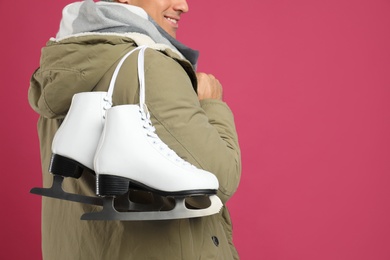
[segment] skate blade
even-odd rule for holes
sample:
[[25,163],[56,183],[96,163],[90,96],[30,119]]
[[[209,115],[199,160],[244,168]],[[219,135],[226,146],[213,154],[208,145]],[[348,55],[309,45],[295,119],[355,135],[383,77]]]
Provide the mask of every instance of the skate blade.
[[57,175],[53,175],[53,182],[52,187],[48,188],[37,188],[37,187],[30,189],[30,193],[47,197],[76,202],[87,204],[103,206],[103,201],[101,198],[97,197],[93,197],[65,192],[62,188],[62,183],[64,179],[64,177]]
[[176,203],[175,207],[171,210],[167,211],[157,211],[135,212],[118,212],[114,207],[114,199],[111,197],[103,197],[103,207],[102,211],[98,212],[94,212],[86,213],[81,216],[81,220],[108,220],[131,221],[161,220],[192,218],[207,216],[212,215],[218,213],[221,209],[223,205],[219,198],[215,194],[209,197],[211,204],[208,208],[202,209],[190,209],[186,207],[185,197],[180,198],[176,198]]

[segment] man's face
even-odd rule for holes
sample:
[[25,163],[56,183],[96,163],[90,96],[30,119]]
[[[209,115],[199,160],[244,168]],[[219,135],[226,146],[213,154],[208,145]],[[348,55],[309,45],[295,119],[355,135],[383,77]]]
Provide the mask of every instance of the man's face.
[[189,8],[186,0],[133,0],[128,3],[136,6],[143,8],[153,20],[169,34],[176,39],[176,33],[181,14],[188,12]]

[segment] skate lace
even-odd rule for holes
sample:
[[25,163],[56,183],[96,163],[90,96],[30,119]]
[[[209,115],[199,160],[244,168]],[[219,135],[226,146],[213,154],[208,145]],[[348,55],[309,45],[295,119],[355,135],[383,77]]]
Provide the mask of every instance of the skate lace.
[[194,166],[180,157],[161,140],[156,133],[156,130],[152,123],[150,119],[150,114],[147,110],[146,106],[145,104],[143,111],[140,109],[141,118],[143,123],[143,125],[142,125],[146,132],[147,136],[150,140],[152,144],[156,146],[159,151],[172,161],[184,167],[189,168],[195,168],[195,166]]
[[152,143],[157,147],[159,151],[165,155],[168,158],[174,162],[182,166],[191,168],[196,167],[181,158],[161,140],[155,132],[155,128],[152,124],[150,118],[150,114],[146,105],[145,100],[145,86],[144,63],[144,53],[147,48],[141,48],[140,53],[138,59],[138,71],[140,90],[140,108],[141,118],[143,122],[143,126],[147,133],[148,138],[150,138]]
[[104,108],[105,110],[109,109],[112,105],[112,96],[114,89],[116,78],[119,72],[120,68],[127,57],[131,55],[134,51],[139,50],[138,59],[138,75],[140,91],[139,102],[140,111],[143,127],[145,129],[147,136],[150,140],[152,144],[156,146],[159,151],[169,159],[174,162],[184,167],[191,168],[197,168],[188,162],[181,158],[160,139],[156,133],[156,130],[152,123],[150,119],[150,114],[146,105],[145,100],[145,89],[144,56],[145,50],[148,48],[145,46],[139,46],[126,54],[120,61],[117,66],[113,74],[109,87],[106,98],[104,100],[106,104]]

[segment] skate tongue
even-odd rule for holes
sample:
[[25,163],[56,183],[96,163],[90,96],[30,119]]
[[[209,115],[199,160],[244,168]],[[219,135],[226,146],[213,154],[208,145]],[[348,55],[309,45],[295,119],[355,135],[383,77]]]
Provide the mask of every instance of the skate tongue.
[[150,114],[147,106],[146,103],[142,103],[144,104],[140,105],[141,111],[145,116],[146,114],[146,117],[149,121],[150,119]]

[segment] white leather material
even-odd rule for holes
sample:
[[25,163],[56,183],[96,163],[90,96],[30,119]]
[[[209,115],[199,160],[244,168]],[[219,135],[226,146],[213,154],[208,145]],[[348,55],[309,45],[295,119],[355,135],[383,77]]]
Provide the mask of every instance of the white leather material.
[[149,120],[138,105],[121,105],[113,107],[107,111],[105,125],[95,157],[94,166],[96,174],[103,174],[124,177],[136,182],[141,183],[151,188],[166,192],[174,192],[196,190],[217,190],[219,186],[218,180],[213,174],[195,167],[180,158],[162,142],[154,132],[154,129]]
[[76,94],[73,96],[70,108],[64,120],[55,135],[52,144],[52,153],[57,154],[76,161],[81,164],[90,169],[93,170],[93,161],[96,149],[100,138],[104,123],[105,111],[111,107],[112,103],[112,94],[114,90],[116,78],[123,63],[133,52],[146,47],[140,46],[130,51],[122,57],[115,70],[113,75],[107,92],[85,92]]
[[64,120],[55,135],[52,144],[52,153],[60,155],[74,160],[91,169],[93,169],[93,160],[95,153],[103,128],[104,122],[105,108],[109,108],[110,104],[106,101],[107,92],[84,92],[73,95],[72,102],[70,108]]

